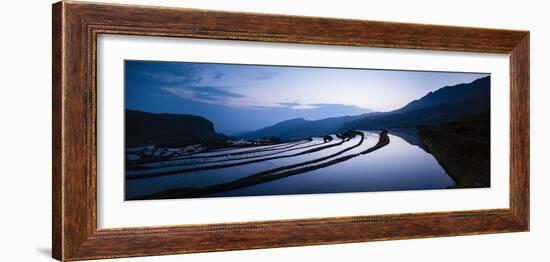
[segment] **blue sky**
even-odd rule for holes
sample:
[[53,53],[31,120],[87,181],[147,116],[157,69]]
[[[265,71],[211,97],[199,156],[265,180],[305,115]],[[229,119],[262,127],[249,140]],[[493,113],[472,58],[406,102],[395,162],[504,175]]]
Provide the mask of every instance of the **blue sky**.
[[139,61],[127,60],[125,64],[125,98],[126,108],[157,113],[184,113],[204,116],[213,122],[217,131],[228,134],[254,130],[286,120],[300,117],[310,120],[347,115],[354,115],[375,111],[389,111],[397,109],[408,103],[444,86],[470,82],[488,74],[381,70],[326,68],[250,65],[194,63]]

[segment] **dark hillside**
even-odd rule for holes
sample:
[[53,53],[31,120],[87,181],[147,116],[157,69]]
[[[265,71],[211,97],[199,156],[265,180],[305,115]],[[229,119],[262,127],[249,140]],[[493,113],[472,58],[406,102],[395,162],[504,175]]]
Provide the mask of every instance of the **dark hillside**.
[[421,142],[425,149],[434,155],[437,160],[440,164],[455,181],[458,187],[486,187],[490,186],[490,118],[489,114],[482,114],[480,115],[465,117],[439,125],[423,126],[418,126],[418,134]]
[[174,147],[204,143],[208,144],[223,143],[227,137],[221,134],[216,133],[212,122],[203,117],[191,115],[179,114],[163,114],[150,113],[132,110],[125,110],[126,146],[129,147],[147,144],[151,144],[160,147]]
[[420,99],[416,100],[397,110],[378,114],[368,115],[364,117],[356,119],[345,124],[343,129],[383,129],[405,127],[415,127],[419,125],[430,125],[447,122],[463,116],[483,114],[490,111],[490,76],[475,80],[471,83],[445,87],[430,93]]

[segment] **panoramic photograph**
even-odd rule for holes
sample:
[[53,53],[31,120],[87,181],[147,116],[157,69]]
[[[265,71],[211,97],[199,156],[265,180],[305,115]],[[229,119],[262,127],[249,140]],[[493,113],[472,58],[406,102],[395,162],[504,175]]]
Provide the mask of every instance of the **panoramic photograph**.
[[126,60],[124,65],[125,115],[125,200],[137,200],[337,193],[474,188],[490,188],[490,122],[491,82],[489,73],[421,71],[206,63]]

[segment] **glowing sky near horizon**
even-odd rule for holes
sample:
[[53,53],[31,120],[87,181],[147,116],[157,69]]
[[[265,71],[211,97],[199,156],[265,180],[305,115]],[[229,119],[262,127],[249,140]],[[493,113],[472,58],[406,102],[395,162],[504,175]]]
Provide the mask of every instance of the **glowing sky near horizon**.
[[127,77],[145,78],[158,84],[149,85],[161,92],[197,102],[240,108],[274,108],[285,107],[291,109],[306,109],[315,108],[323,104],[338,104],[376,111],[390,111],[401,107],[413,100],[420,98],[429,92],[446,86],[469,82],[489,74],[474,73],[434,72],[329,68],[250,65],[194,63],[127,61]]

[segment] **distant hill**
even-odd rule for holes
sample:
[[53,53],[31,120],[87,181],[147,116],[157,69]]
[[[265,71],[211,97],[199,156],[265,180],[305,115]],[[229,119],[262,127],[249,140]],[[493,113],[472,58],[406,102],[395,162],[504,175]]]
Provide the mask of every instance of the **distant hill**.
[[393,113],[400,113],[417,110],[425,108],[465,101],[474,98],[484,98],[490,95],[490,76],[480,78],[470,83],[465,83],[452,86],[447,86],[439,89],[433,92],[430,92],[420,99],[412,101],[400,109],[390,112]]
[[181,114],[151,113],[125,109],[126,146],[130,147],[145,144],[150,144],[158,146],[172,147],[203,143],[222,143],[227,137],[221,134],[216,133],[212,122],[203,117],[192,115]]
[[309,121],[302,118],[298,118],[284,121],[268,127],[241,135],[244,138],[259,138],[273,136],[284,139],[300,138],[314,136],[320,136],[340,131],[343,127],[345,123],[372,113],[368,113],[363,115],[353,116],[346,116],[329,118],[318,120]]
[[468,83],[460,84],[441,88],[407,104],[401,108],[390,112],[376,112],[353,116],[336,117],[310,121],[300,118],[284,121],[262,129],[241,135],[245,138],[256,138],[274,136],[284,139],[312,136],[316,136],[353,129],[379,129],[405,127],[415,127],[419,125],[430,125],[449,121],[462,116],[486,113],[490,112],[490,75]]
[[488,76],[476,80],[470,83],[444,87],[428,94],[421,98],[411,102],[397,110],[368,116],[353,120],[345,124],[343,128],[350,129],[358,128],[367,129],[394,128],[399,127],[415,127],[419,125],[427,125],[440,123],[449,121],[465,115],[474,115],[490,112],[490,77]]

